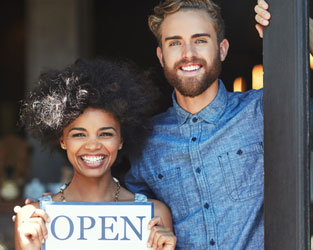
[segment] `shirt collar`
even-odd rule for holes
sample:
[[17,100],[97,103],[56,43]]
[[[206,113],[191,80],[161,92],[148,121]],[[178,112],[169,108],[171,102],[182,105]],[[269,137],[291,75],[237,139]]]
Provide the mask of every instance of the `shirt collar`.
[[172,97],[174,110],[176,111],[178,125],[182,125],[184,123],[191,117],[196,116],[201,119],[207,121],[205,122],[216,124],[224,112],[225,109],[227,104],[227,91],[222,81],[223,80],[219,80],[219,89],[217,95],[212,102],[196,114],[192,114],[181,108],[177,102],[175,92],[173,92]]

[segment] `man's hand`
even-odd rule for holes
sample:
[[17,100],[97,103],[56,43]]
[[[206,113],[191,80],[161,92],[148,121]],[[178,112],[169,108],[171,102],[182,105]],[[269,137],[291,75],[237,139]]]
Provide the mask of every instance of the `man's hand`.
[[269,25],[269,21],[271,17],[270,13],[268,10],[269,7],[266,1],[262,0],[258,0],[258,2],[254,9],[256,13],[255,19],[257,23],[255,26],[258,32],[260,37],[263,38],[263,26],[267,26]]

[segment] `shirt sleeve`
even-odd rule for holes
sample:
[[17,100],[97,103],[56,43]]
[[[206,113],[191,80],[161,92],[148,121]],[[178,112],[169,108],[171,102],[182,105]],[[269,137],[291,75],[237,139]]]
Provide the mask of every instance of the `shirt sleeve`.
[[154,194],[150,188],[149,187],[143,176],[142,170],[143,171],[145,171],[145,169],[138,161],[136,162],[132,162],[131,160],[131,167],[125,177],[125,184],[127,188],[128,189],[132,192],[135,193],[139,193],[143,194],[152,199],[156,198]]
[[261,112],[264,118],[264,105],[263,92],[264,94],[263,90],[262,88],[260,100],[261,104],[260,106]]

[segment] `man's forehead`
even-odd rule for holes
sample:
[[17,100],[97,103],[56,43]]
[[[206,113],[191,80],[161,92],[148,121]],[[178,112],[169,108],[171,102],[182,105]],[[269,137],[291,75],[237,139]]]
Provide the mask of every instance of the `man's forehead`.
[[162,40],[169,36],[180,36],[184,35],[193,36],[194,34],[209,33],[215,32],[215,30],[211,19],[208,14],[205,10],[191,9],[183,9],[175,13],[167,15],[164,19],[162,23],[160,28]]

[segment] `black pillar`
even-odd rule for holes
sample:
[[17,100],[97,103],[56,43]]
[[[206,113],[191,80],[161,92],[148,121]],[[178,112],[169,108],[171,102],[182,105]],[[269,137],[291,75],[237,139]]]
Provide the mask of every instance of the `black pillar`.
[[264,82],[265,146],[265,188],[265,250],[308,250],[310,245],[309,240],[309,131],[308,127],[309,121],[309,67],[308,32],[308,0],[268,0],[272,16],[270,25],[265,31],[263,44]]

